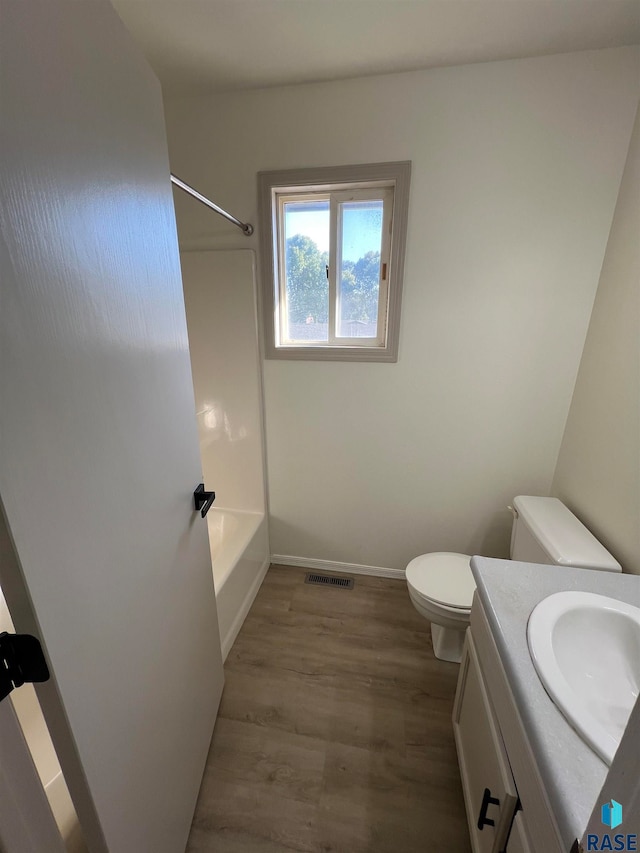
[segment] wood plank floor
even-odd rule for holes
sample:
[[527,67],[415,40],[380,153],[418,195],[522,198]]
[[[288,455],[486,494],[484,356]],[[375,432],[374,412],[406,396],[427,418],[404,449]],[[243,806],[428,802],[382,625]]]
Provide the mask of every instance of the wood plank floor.
[[470,847],[450,718],[459,666],[434,659],[428,623],[413,610],[403,581],[356,576],[353,591],[304,584],[304,570],[272,565],[225,664],[226,683],[187,849],[189,853],[469,853]]

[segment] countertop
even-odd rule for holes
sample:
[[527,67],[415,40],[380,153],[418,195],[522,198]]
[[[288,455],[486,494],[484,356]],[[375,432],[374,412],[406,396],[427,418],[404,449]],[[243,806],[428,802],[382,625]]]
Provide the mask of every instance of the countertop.
[[607,774],[609,768],[576,733],[548,696],[534,669],[528,650],[526,631],[529,614],[541,600],[558,591],[577,590],[597,593],[621,600],[640,607],[640,576],[478,557],[472,557],[471,566],[477,585],[478,594],[484,609],[514,696],[542,780],[549,797],[563,840],[570,845],[573,840],[582,836]]

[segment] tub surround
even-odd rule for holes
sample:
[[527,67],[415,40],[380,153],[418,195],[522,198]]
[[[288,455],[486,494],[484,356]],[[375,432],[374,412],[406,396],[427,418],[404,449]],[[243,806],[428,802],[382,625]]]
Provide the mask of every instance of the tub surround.
[[216,491],[216,501],[207,516],[222,652],[225,659],[246,616],[269,566],[269,544],[267,532],[260,375],[253,250],[181,253],[181,262],[203,475],[206,488]]
[[[559,836],[566,851],[583,833],[608,772],[607,766],[576,733],[549,697],[535,671],[528,649],[526,630],[529,614],[541,600],[554,593],[566,590],[579,590],[601,594],[640,606],[640,578],[597,571],[474,557],[471,566],[477,585],[476,599],[471,619],[471,630],[477,646],[487,684],[491,693],[498,677],[494,667],[485,665],[494,648],[503,666],[526,739]],[[499,702],[495,710],[500,722],[501,712]],[[527,802],[520,791],[526,815]],[[503,732],[508,753],[508,738]]]
[[265,507],[260,368],[259,364],[253,251],[247,249],[238,251],[181,252],[181,264],[202,464],[206,488],[216,490],[216,507],[264,513]]

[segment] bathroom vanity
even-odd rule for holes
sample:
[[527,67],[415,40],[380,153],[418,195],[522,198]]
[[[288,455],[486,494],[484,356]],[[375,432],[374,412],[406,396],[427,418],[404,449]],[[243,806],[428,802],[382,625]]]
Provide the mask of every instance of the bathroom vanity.
[[593,592],[640,606],[640,577],[476,557],[471,564],[477,586],[461,664],[453,717],[453,723],[473,853],[566,853],[578,849],[577,840],[582,837],[610,768],[579,736],[547,694],[535,670],[527,643],[527,620],[538,603],[554,593],[566,590]]

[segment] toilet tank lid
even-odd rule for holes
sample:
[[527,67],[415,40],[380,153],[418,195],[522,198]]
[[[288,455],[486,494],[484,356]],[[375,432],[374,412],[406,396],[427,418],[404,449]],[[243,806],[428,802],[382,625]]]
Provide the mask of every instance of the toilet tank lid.
[[619,572],[623,569],[618,562],[568,508],[558,498],[535,496],[519,496],[514,499],[514,506],[518,514],[555,564]]

